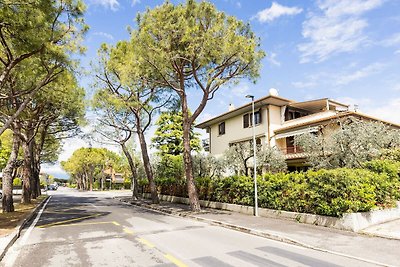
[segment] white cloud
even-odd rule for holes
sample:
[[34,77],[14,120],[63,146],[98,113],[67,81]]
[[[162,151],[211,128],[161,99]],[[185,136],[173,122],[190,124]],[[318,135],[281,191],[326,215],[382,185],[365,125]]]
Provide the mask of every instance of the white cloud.
[[400,54],[400,48],[399,50],[397,50],[393,53],[396,54]]
[[304,10],[303,9],[296,7],[289,7],[281,5],[275,2],[273,2],[270,8],[267,8],[261,11],[256,14],[255,18],[257,18],[259,22],[263,23],[264,22],[271,22],[276,19],[282,16],[287,15],[296,15],[302,12]]
[[341,97],[336,99],[335,100],[339,102],[350,106],[350,110],[354,110],[354,107],[357,106],[357,109],[363,111],[367,108],[368,109],[372,103],[374,103],[371,99],[367,98],[359,98],[345,97]]
[[246,84],[244,84],[240,85],[240,84],[236,86],[231,90],[231,93],[235,96],[239,97],[243,97],[248,93],[250,89],[248,85]]
[[236,7],[239,8],[243,7],[242,6],[241,2],[237,1],[236,3]]
[[292,82],[292,85],[297,88],[308,88],[313,87],[317,84],[315,82],[311,81],[303,82],[300,81],[296,82]]
[[94,32],[93,35],[104,37],[110,40],[114,40],[114,39],[113,35],[103,32]]
[[399,109],[400,103],[400,98],[395,98],[397,99],[393,99],[388,102],[383,104],[378,107],[372,107],[368,109],[366,109],[366,114],[374,116],[381,119],[387,120],[387,121],[395,123],[400,124],[400,113],[398,112],[394,112]]
[[368,21],[361,17],[364,13],[381,5],[383,0],[327,0],[320,1],[318,5],[320,13],[310,13],[308,18],[303,24],[302,36],[310,41],[297,46],[301,53],[300,62],[304,63],[312,61],[319,62],[323,61],[335,54],[353,51],[364,45],[368,39],[364,34],[364,30],[368,25]]
[[400,45],[400,32],[395,34],[394,34],[390,37],[384,40],[382,40],[381,44],[384,46],[393,46]]
[[141,3],[141,0],[132,0],[132,4],[130,5],[135,6],[137,4]]
[[393,99],[387,102],[381,103],[369,98],[362,98],[342,97],[342,98],[335,99],[339,102],[351,105],[350,109],[353,110],[355,105],[358,105],[359,111],[365,114],[384,120],[395,123],[400,124],[400,113],[392,111],[397,110],[400,105],[400,98]]
[[277,54],[275,53],[272,53],[268,54],[266,58],[268,62],[270,62],[272,65],[279,66],[282,64],[276,59]]
[[104,8],[108,8],[114,11],[115,11],[119,8],[120,4],[119,4],[118,0],[91,0],[90,3],[94,5],[100,5],[104,7]]
[[374,63],[354,72],[348,74],[338,75],[335,79],[336,85],[345,85],[351,83],[351,82],[356,81],[369,76],[373,74],[378,73],[384,69],[385,65],[381,63]]
[[59,163],[57,163],[53,165],[47,164],[43,164],[41,167],[41,172],[52,175],[57,178],[68,178],[69,176],[69,174],[64,171]]

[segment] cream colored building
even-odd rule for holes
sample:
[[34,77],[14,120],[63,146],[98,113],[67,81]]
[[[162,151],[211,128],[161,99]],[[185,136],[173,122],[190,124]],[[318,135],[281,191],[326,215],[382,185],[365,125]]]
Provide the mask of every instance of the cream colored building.
[[[271,94],[267,96],[254,101],[255,109],[255,127],[256,143],[277,148],[282,151],[286,158],[289,169],[293,169],[304,164],[305,160],[305,156],[299,148],[294,146],[294,136],[307,132],[315,132],[319,131],[321,125],[332,125],[324,129],[336,126],[331,123],[340,118],[353,117],[363,119],[383,122],[394,126],[399,129],[400,126],[383,121],[361,113],[349,110],[349,106],[327,98],[300,102],[294,101]],[[229,111],[197,125],[197,128],[205,129],[209,135],[209,153],[215,156],[221,156],[224,152],[231,144],[248,141],[252,140],[253,135],[252,120],[252,102],[238,108],[229,107]]]

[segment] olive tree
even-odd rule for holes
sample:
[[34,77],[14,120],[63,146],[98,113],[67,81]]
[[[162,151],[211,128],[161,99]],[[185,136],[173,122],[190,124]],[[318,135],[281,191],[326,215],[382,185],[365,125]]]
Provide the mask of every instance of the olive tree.
[[[307,133],[295,137],[295,144],[301,147],[307,155],[307,159],[311,166],[316,169],[325,168],[332,169],[330,168],[349,167],[349,168],[362,167],[363,162],[377,158],[381,155],[382,150],[387,149],[395,148],[400,146],[400,131],[380,122],[365,121],[354,118],[348,118],[344,120],[334,121],[330,124],[321,128],[318,134]],[[333,125],[339,125],[338,129],[332,131],[332,128],[327,128]]]

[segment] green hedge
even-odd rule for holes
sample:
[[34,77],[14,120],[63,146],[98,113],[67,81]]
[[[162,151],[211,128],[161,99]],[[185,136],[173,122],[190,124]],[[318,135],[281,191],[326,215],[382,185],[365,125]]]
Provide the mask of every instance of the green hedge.
[[[332,216],[338,217],[347,212],[360,212],[369,211],[376,207],[393,207],[400,196],[400,183],[397,175],[397,180],[393,173],[377,172],[364,169],[353,169],[339,168],[341,169],[311,171],[296,173],[287,173],[267,174],[258,178],[258,184],[259,206],[265,208]],[[254,189],[253,178],[242,176],[234,176],[230,177],[213,179],[207,178],[197,178],[196,183],[200,199],[234,204],[249,205],[254,205]],[[186,192],[186,185],[184,181],[172,179],[160,179],[156,181],[160,193],[163,194],[187,197]]]

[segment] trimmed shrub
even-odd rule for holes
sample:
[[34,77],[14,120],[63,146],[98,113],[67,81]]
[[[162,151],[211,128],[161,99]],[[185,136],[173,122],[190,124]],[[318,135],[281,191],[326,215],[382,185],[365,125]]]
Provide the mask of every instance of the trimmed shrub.
[[[342,168],[330,170],[322,170],[297,173],[281,173],[273,174],[269,173],[258,177],[258,202],[260,207],[272,209],[317,214],[337,217],[350,212],[365,212],[377,207],[393,207],[396,200],[400,199],[399,191],[400,187],[399,179],[394,179],[392,167],[376,167],[381,163],[371,164],[371,169],[382,170],[381,172],[362,169],[352,169]],[[244,176],[232,176],[230,177],[212,179],[207,177],[195,179],[200,199],[221,202],[244,205],[254,205],[254,187],[253,178]],[[187,197],[185,180],[166,178],[155,180],[161,194]],[[391,174],[386,174],[385,169],[392,170]],[[146,188],[146,192],[150,191]]]

